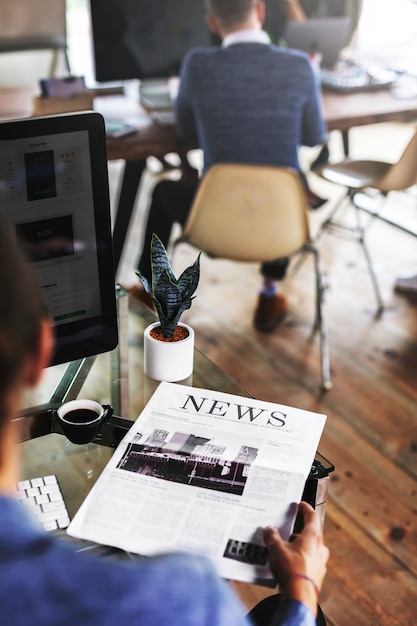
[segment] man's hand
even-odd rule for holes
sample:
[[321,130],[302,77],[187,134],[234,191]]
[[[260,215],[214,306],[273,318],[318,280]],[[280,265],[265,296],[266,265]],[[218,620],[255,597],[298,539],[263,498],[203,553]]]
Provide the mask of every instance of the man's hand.
[[326,566],[329,556],[329,550],[324,544],[319,517],[312,507],[305,502],[300,502],[299,510],[303,517],[304,523],[302,532],[293,536],[289,542],[284,541],[277,529],[270,527],[264,529],[264,540],[268,551],[270,568],[285,597],[294,598],[308,605],[315,614],[317,607],[318,593],[322,586],[326,570]]

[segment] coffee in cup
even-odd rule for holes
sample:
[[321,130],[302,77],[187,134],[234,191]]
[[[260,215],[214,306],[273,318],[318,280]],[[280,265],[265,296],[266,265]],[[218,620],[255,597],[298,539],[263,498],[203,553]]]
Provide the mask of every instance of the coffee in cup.
[[112,407],[109,405],[102,405],[92,400],[79,399],[67,402],[57,409],[57,419],[62,431],[71,442],[77,444],[85,444],[91,442],[99,433],[103,425],[112,416]]

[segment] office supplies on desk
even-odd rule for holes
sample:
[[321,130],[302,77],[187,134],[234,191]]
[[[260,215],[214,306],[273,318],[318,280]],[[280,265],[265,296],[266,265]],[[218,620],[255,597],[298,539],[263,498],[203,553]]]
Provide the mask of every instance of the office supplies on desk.
[[333,68],[322,67],[320,71],[320,77],[322,88],[332,91],[343,93],[352,93],[364,91],[370,91],[382,89],[389,89],[393,85],[397,78],[396,73],[392,71],[375,65],[367,67],[348,61],[341,61]]
[[141,82],[139,89],[140,104],[147,110],[152,111],[163,111],[172,109],[173,104],[176,94],[176,89],[175,92],[170,87],[170,82],[167,80],[147,80]]
[[151,118],[157,125],[164,126],[171,126],[175,125],[175,118],[173,110],[168,110],[164,111],[152,111],[150,114]]
[[71,97],[75,95],[86,91],[85,81],[83,76],[69,76],[61,78],[55,77],[43,79],[39,81],[42,97],[60,97],[62,98]]
[[157,80],[151,81],[145,81],[141,83],[139,91],[141,104],[149,113],[153,121],[160,126],[171,126],[175,124],[174,115],[174,103],[177,93],[179,85],[179,78],[172,78],[166,81]]
[[138,128],[135,126],[123,120],[113,119],[109,118],[105,118],[105,125],[106,135],[111,138],[119,138],[134,134],[138,132]]
[[33,99],[33,109],[32,114],[36,116],[41,116],[72,112],[93,109],[93,104],[94,94],[86,88],[85,81],[83,76],[68,76],[63,78],[54,77],[41,79],[39,83],[41,94]]

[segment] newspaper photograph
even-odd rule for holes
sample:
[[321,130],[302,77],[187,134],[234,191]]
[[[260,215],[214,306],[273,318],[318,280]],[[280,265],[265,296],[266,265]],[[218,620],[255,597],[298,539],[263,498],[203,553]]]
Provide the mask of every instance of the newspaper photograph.
[[145,556],[175,551],[196,553],[208,557],[225,578],[266,585],[274,583],[267,562],[267,554],[262,537],[262,529],[268,525],[276,526],[287,540],[292,531],[299,502],[314,459],[326,419],[324,415],[272,403],[210,390],[162,382],[121,442],[101,475],[67,529],[70,535]]

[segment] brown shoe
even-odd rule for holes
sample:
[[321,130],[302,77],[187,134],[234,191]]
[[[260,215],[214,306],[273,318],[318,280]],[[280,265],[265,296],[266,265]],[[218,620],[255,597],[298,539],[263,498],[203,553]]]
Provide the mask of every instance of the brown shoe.
[[254,326],[258,331],[267,333],[273,331],[282,321],[285,316],[288,309],[286,298],[281,294],[277,294],[273,296],[267,296],[260,294],[258,299],[258,303],[255,311],[254,322]]
[[149,309],[155,312],[156,310],[152,297],[148,294],[142,286],[138,284],[133,285],[124,289],[129,294],[131,301],[135,303],[139,303],[143,305]]
[[307,201],[311,210],[317,210],[327,202],[327,199],[319,196],[313,192],[309,189],[306,193],[307,193]]

